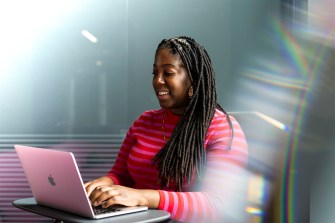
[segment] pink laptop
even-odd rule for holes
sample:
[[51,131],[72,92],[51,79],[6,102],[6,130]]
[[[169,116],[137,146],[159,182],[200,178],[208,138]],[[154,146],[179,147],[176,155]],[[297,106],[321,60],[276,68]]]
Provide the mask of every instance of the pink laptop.
[[91,205],[86,193],[83,183],[74,155],[70,152],[48,149],[31,147],[19,145],[15,145],[15,149],[29,183],[33,195],[37,203],[43,205],[61,210],[89,218],[96,219],[147,210],[149,207],[142,206],[128,207],[122,206],[118,206],[105,210],[95,210]]

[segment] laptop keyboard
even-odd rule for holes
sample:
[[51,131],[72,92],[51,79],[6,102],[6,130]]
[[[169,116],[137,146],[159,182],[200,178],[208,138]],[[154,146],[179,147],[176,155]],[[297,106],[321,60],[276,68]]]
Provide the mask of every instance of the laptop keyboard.
[[121,209],[117,207],[102,208],[101,206],[97,206],[99,207],[94,207],[93,210],[95,215],[110,213],[115,212],[121,211]]

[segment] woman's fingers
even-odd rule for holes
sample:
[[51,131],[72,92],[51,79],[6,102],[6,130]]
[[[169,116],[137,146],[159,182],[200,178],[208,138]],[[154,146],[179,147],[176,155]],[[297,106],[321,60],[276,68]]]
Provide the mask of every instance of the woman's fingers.
[[92,181],[85,183],[84,185],[87,195],[90,196],[92,192],[95,188],[96,187],[94,182]]
[[108,186],[102,185],[95,187],[95,188],[90,195],[89,198],[91,201],[92,205],[97,206],[102,205],[103,208],[108,207],[114,204],[119,204],[127,206],[133,206],[140,205],[143,198],[139,190],[118,185]]
[[106,177],[102,177],[97,179],[96,180],[90,181],[84,184],[85,189],[88,196],[90,197],[91,193],[98,187],[103,185],[108,186],[109,186],[113,185],[113,181],[110,178]]
[[111,199],[115,196],[119,195],[119,192],[115,187],[111,186],[100,186],[96,187],[89,197],[93,205],[96,206],[100,205],[104,202],[109,199]]

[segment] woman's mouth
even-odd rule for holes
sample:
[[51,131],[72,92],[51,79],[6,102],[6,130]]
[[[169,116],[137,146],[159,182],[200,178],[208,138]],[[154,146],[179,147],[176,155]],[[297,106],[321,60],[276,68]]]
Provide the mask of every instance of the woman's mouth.
[[161,91],[159,92],[158,93],[159,96],[170,94],[169,93],[168,91]]
[[166,99],[164,98],[168,97],[169,93],[169,91],[159,91],[157,92],[156,93],[158,98],[161,99]]

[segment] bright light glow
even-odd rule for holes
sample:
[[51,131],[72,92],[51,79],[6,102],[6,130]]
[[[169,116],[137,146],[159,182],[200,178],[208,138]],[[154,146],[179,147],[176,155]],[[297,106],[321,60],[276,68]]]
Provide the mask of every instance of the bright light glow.
[[102,66],[103,62],[101,60],[97,60],[96,63],[97,66]]
[[78,9],[78,0],[69,1],[63,0],[52,1],[38,0],[30,0],[28,1],[0,1],[0,24],[1,30],[0,53],[0,85],[6,85],[5,82],[10,78],[11,70],[16,68],[19,61],[22,57],[26,60],[30,57],[34,47],[38,42],[41,35],[46,33],[62,23],[73,10]]
[[263,211],[261,209],[247,206],[245,210],[247,211],[245,212],[252,214],[259,215],[263,214]]
[[81,34],[85,37],[90,41],[93,43],[97,43],[98,39],[92,34],[88,31],[86,30],[82,30]]
[[288,129],[286,125],[266,115],[259,112],[254,112],[255,114],[256,115],[265,121],[274,126],[284,131],[286,131]]
[[264,200],[265,188],[265,180],[263,176],[261,175],[253,175],[249,177],[248,188],[248,203],[249,201],[252,205],[253,204],[260,206],[263,205]]
[[233,114],[231,115],[238,114],[253,114],[260,118],[266,122],[274,126],[275,127],[280,129],[284,131],[288,131],[288,127],[284,124],[283,123],[260,112],[254,111],[240,111],[238,112],[228,112],[228,114]]
[[[258,69],[254,68],[245,68],[243,72],[243,75],[247,77],[269,85],[270,86],[279,86],[287,88],[296,89],[298,90],[303,89],[307,89],[307,86],[304,85],[304,81],[300,79],[296,79],[289,77],[284,77],[286,76],[280,74],[278,70],[273,66],[271,69],[275,71],[276,72],[271,73],[268,71]],[[267,65],[268,66],[271,61],[264,61]],[[280,67],[280,72],[283,72],[284,67]],[[290,71],[285,71],[288,72]]]
[[328,45],[334,48],[335,44],[335,23],[334,4],[334,0],[310,0],[308,3],[308,23],[309,27],[308,31],[310,35],[313,39],[313,41],[320,42],[325,45]]

